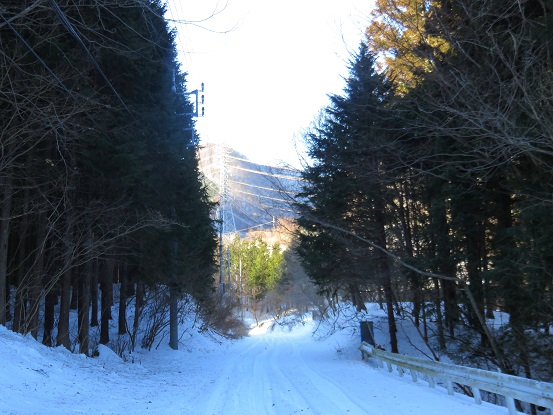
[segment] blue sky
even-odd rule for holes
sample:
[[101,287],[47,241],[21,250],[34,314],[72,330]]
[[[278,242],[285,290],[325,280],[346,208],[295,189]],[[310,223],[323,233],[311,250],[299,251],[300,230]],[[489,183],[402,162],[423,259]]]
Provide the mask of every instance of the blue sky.
[[282,161],[298,166],[295,144],[301,145],[301,134],[317,116],[320,109],[328,104],[327,93],[341,93],[344,84],[342,79],[347,73],[347,61],[363,37],[363,30],[367,25],[372,1],[350,0],[282,0],[278,2],[254,0],[231,0],[227,2],[214,0],[169,0],[169,15],[188,23],[178,23],[178,42],[183,69],[189,73],[188,90],[199,88],[201,83],[205,82],[205,117],[197,121],[197,128],[203,142],[225,143],[257,163],[276,164]]

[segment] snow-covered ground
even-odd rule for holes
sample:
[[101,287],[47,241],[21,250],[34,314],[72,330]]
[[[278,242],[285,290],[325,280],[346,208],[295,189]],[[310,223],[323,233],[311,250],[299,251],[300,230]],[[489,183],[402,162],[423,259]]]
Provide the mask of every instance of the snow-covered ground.
[[[377,368],[374,362],[361,360],[358,337],[348,328],[322,338],[311,335],[317,324],[310,318],[291,328],[268,322],[252,330],[249,337],[235,341],[213,338],[190,329],[181,339],[180,350],[174,351],[163,344],[156,350],[134,353],[132,361],[125,362],[109,349],[100,346],[100,357],[89,358],[71,353],[62,348],[48,349],[30,338],[15,334],[0,325],[0,414],[27,415],[40,414],[55,415],[174,414],[185,415],[206,414],[243,415],[256,414],[342,414],[399,415],[408,414],[441,415],[445,412],[457,415],[507,415],[507,409],[489,404],[476,405],[472,399],[458,394],[450,397],[441,386],[431,390],[423,380],[414,384],[409,376],[402,377]],[[375,323],[377,341],[386,341]]]

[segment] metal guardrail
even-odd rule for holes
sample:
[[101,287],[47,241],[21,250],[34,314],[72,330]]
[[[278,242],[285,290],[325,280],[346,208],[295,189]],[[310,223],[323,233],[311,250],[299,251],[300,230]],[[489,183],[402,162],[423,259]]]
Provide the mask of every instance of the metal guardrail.
[[531,403],[551,410],[553,415],[553,383],[549,383],[500,373],[439,362],[387,352],[373,347],[366,342],[362,342],[360,349],[363,354],[377,359],[379,366],[383,367],[385,361],[389,372],[393,371],[392,365],[396,366],[400,376],[404,375],[407,368],[414,382],[418,381],[418,373],[424,374],[430,387],[435,387],[434,378],[442,379],[445,383],[449,394],[454,395],[453,384],[457,383],[471,388],[476,403],[482,404],[481,390],[499,394],[505,397],[506,405],[510,415],[517,415],[515,400]]

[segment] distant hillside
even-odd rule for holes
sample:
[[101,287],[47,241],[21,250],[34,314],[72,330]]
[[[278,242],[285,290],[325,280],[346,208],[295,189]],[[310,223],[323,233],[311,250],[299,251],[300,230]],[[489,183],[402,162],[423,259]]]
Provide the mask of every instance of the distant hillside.
[[292,169],[262,165],[253,162],[234,150],[217,144],[206,144],[201,147],[199,153],[199,166],[208,184],[213,199],[218,201],[225,175],[229,198],[234,220],[236,231],[243,232],[252,229],[267,229],[272,227],[274,222],[280,218],[289,218],[294,216],[290,204],[293,196],[300,188],[299,172]]

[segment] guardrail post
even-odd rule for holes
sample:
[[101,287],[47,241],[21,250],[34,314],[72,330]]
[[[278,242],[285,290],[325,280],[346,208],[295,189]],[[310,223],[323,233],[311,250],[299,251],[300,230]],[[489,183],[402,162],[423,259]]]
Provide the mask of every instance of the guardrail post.
[[417,372],[415,370],[411,369],[410,368],[410,372],[413,382],[415,382],[416,384],[417,380]]
[[446,382],[447,390],[449,395],[454,395],[453,382],[448,380]]
[[433,377],[429,375],[426,375],[426,379],[428,383],[430,388],[435,388],[435,383]]
[[474,398],[476,403],[480,405],[481,403],[482,405],[482,400],[481,396],[480,389],[476,388],[477,387],[472,387],[472,390]]
[[516,415],[517,413],[516,409],[515,402],[514,398],[506,396],[505,395],[506,404],[506,408],[507,406],[510,415]]

